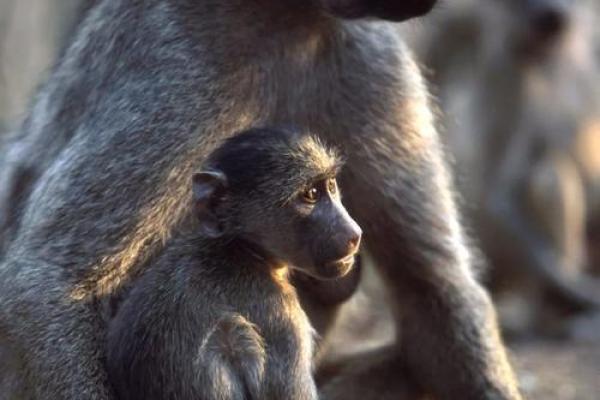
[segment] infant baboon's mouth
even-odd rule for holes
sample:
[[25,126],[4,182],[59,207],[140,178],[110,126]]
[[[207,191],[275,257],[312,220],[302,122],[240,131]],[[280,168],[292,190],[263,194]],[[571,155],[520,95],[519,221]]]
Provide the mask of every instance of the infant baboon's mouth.
[[354,253],[339,259],[325,264],[323,270],[323,274],[325,278],[337,278],[345,276],[352,268],[354,264],[355,260],[355,255]]
[[343,258],[336,261],[334,261],[334,263],[339,264],[345,264],[349,263],[352,264],[354,263],[355,253],[353,253],[348,255]]

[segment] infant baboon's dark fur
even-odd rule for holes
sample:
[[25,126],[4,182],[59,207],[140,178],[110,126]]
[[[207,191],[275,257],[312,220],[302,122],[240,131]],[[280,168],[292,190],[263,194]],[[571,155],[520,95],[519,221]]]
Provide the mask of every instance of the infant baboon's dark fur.
[[340,164],[338,157],[312,136],[289,131],[266,129],[254,129],[226,141],[208,160],[205,171],[194,175],[195,208],[199,221],[199,228],[181,236],[137,282],[109,328],[108,349],[109,377],[120,399],[288,399],[317,399],[317,392],[313,377],[313,329],[288,278],[289,268],[295,268],[319,279],[341,277],[350,271],[362,231],[342,207],[335,180]]

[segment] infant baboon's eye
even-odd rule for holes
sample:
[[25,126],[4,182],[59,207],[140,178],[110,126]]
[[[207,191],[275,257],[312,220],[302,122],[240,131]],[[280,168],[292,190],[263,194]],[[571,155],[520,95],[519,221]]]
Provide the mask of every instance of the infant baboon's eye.
[[337,192],[337,183],[335,179],[334,178],[330,178],[327,182],[327,187],[330,194],[336,194]]
[[302,193],[302,200],[307,203],[313,204],[317,202],[320,197],[321,194],[319,189],[315,186],[311,186]]

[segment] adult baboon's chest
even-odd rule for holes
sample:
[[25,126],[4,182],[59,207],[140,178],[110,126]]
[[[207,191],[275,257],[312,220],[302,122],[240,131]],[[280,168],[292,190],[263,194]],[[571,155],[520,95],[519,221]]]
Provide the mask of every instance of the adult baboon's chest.
[[235,102],[247,112],[237,114],[251,117],[253,123],[260,125],[293,125],[310,128],[318,133],[325,133],[340,126],[357,128],[368,123],[377,123],[372,119],[375,115],[379,118],[396,118],[385,104],[393,105],[402,84],[398,78],[403,67],[399,55],[403,51],[393,43],[380,47],[374,42],[388,40],[385,29],[381,38],[368,36],[372,32],[346,32],[345,39],[321,49],[306,49],[296,52],[284,52],[266,60],[254,59],[238,71],[230,81],[236,83],[232,94]]

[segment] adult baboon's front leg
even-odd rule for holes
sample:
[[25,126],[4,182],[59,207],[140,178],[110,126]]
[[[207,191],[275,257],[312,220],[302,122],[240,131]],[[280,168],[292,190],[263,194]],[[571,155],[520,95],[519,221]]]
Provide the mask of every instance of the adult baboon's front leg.
[[459,222],[437,136],[426,119],[408,119],[423,122],[422,126],[406,127],[398,123],[396,132],[382,124],[379,132],[371,130],[349,141],[346,173],[342,178],[346,204],[364,230],[366,245],[372,253],[390,290],[391,305],[398,329],[397,343],[398,355],[419,384],[439,399],[520,399],[519,393],[499,335],[494,309],[488,295],[476,280],[467,246]]

